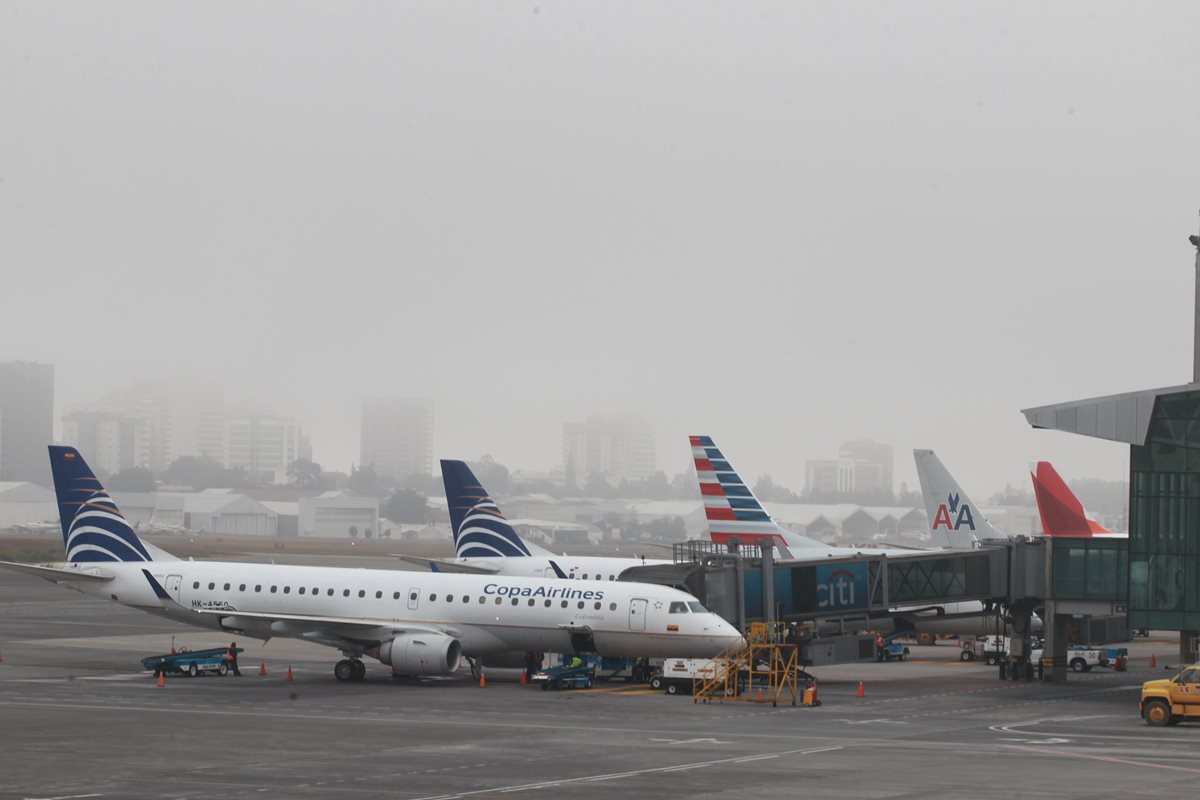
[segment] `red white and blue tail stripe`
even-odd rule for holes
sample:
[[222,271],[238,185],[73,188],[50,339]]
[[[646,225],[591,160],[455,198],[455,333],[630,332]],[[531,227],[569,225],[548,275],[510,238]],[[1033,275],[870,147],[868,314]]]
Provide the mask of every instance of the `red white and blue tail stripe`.
[[711,540],[719,544],[727,544],[732,537],[745,544],[756,543],[763,539],[770,539],[776,547],[803,546],[823,546],[822,544],[788,532],[773,521],[752,492],[709,436],[695,435],[689,437]]

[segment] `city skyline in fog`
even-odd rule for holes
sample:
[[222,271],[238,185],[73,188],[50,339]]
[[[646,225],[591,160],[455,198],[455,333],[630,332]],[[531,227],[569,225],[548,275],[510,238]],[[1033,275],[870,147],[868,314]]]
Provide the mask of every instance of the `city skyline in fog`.
[[841,441],[869,438],[895,447],[895,483],[917,488],[911,449],[932,447],[978,501],[1008,484],[1028,489],[1027,461],[1052,459],[1066,478],[1126,479],[1126,446],[1027,427],[1019,408],[1187,382],[1191,375],[1193,252],[1185,237],[1197,230],[1200,116],[1194,97],[1196,6],[1087,3],[972,8],[954,4],[539,4],[265,5],[232,9],[147,3],[84,5],[9,3],[0,34],[0,103],[10,111],[0,167],[0,259],[6,269],[0,357],[54,364],[57,430],[64,411],[143,380],[220,387],[231,405],[253,400],[300,421],[319,463],[340,471],[357,462],[364,397],[427,397],[434,405],[433,459],[492,457],[514,468],[560,467],[564,424],[595,414],[639,414],[655,428],[658,466],[670,476],[689,466],[688,434],[711,434],[744,475],[802,489],[806,460],[836,457]]

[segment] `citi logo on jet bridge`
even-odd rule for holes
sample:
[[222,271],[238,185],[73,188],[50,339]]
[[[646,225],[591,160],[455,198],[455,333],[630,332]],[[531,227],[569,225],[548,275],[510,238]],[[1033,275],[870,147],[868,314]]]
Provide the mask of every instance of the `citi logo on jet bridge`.
[[484,594],[512,597],[544,598],[551,599],[604,600],[604,590],[585,590],[568,588],[524,587],[507,586],[490,583],[485,585]]

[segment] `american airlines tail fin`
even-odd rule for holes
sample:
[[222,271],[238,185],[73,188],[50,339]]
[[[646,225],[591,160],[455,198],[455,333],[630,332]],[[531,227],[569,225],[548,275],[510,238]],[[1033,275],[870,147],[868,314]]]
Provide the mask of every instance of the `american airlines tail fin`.
[[134,562],[154,560],[152,554],[170,559],[170,555],[141,541],[79,452],[73,447],[52,445],[48,447],[66,554],[67,562]]
[[689,437],[705,510],[710,539],[717,544],[727,544],[732,537],[743,543],[755,543],[763,539],[771,539],[776,547],[794,551],[828,547],[823,543],[788,531],[773,521],[748,487],[710,437],[701,435]]
[[524,541],[507,521],[497,505],[490,497],[467,465],[463,461],[441,460],[441,466],[457,556],[461,558],[484,557],[515,557],[528,556],[547,552]]
[[1107,534],[1111,532],[1087,516],[1081,503],[1048,461],[1030,462],[1032,480],[1044,534],[1055,537],[1090,537],[1096,534]]
[[958,484],[932,450],[917,449],[913,452],[934,545],[948,549],[972,549],[980,539],[995,538],[1007,538],[1006,534],[994,528]]

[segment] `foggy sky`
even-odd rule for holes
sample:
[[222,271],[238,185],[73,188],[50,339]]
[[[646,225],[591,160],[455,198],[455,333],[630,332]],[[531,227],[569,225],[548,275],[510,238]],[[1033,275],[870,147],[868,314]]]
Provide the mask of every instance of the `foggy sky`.
[[910,448],[932,446],[975,496],[1027,482],[1026,461],[1050,457],[1067,477],[1123,478],[1127,447],[1026,427],[1020,407],[1186,382],[1191,373],[1192,248],[1200,199],[1200,6],[1194,3],[557,3],[0,3],[0,356],[55,363],[60,409],[143,377],[199,380],[299,417],[325,467],[345,469],[358,457],[359,406],[364,395],[427,396],[436,402],[435,454],[547,469],[561,462],[561,422],[594,413],[641,412],[657,426],[660,465],[670,474],[687,465],[687,433],[711,433],[743,472],[802,488],[804,459],[834,457],[842,439],[869,437],[895,445],[897,478],[916,488]]

